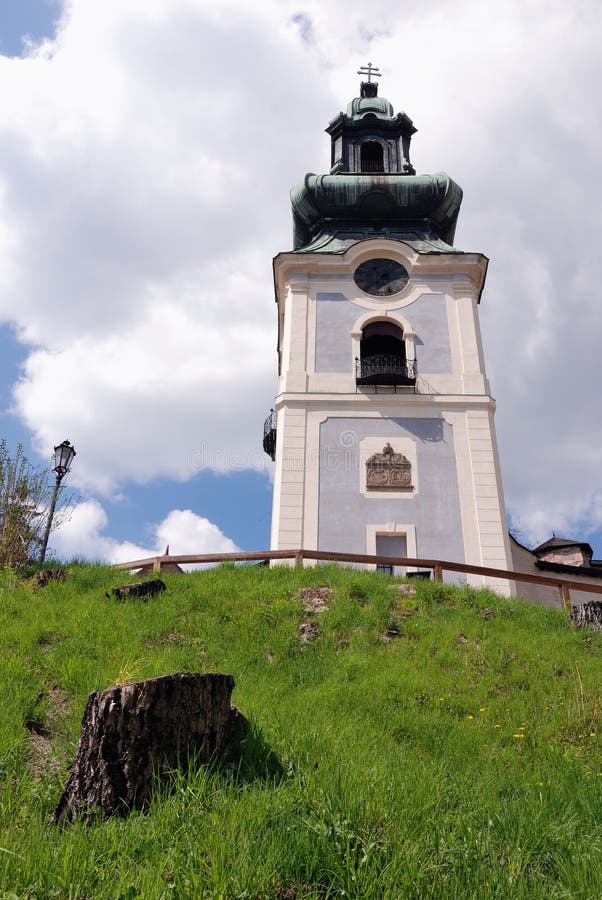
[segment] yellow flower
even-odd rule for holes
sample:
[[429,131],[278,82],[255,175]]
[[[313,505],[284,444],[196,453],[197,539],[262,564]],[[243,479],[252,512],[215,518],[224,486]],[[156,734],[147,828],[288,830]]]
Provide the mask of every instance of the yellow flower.
[[444,697],[440,697],[438,698],[439,702],[442,702],[444,699]]
[[499,729],[501,727],[500,724],[496,724],[495,723],[494,728]]
[[514,733],[513,736],[514,738],[521,739],[525,737],[526,736],[522,733]]
[[482,707],[478,710],[481,712],[487,711],[486,710],[487,708],[486,707]]
[[474,716],[472,715],[468,715],[467,719],[472,720],[474,719]]
[[540,781],[536,782],[536,785],[539,786],[543,786],[544,784],[544,782],[543,781]]
[[590,732],[590,737],[594,737],[596,736],[596,732],[592,732],[594,731]]

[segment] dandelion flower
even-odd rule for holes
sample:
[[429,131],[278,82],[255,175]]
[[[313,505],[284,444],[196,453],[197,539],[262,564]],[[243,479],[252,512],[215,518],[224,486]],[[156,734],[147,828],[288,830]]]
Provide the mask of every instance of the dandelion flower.
[[474,715],[468,715],[467,719],[472,720],[474,719]]
[[495,723],[494,728],[499,729],[501,727],[500,724],[496,724]]
[[486,707],[482,707],[478,709],[480,710],[478,711],[482,712],[486,711],[487,708]]
[[522,739],[526,736],[522,733],[515,733],[514,732],[513,737],[518,739]]

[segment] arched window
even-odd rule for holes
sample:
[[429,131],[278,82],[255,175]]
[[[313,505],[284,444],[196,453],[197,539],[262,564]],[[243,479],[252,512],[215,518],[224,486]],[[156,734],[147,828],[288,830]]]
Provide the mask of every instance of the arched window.
[[360,163],[361,172],[369,174],[372,173],[384,173],[384,163],[383,148],[380,143],[373,141],[366,141],[361,144],[360,152],[361,156]]
[[406,360],[406,349],[402,328],[391,321],[376,321],[367,324],[363,329],[360,345],[360,356],[357,362],[356,383],[363,385],[415,385],[415,362]]

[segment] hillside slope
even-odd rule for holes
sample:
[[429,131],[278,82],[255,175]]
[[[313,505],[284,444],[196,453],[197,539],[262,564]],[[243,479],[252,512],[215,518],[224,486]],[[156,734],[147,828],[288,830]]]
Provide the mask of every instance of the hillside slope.
[[[165,577],[169,591],[145,603],[109,600],[104,592],[129,578],[103,566],[73,565],[65,582],[38,588],[0,573],[0,888],[5,898],[266,898],[593,897],[602,896],[602,756],[598,730],[602,635],[576,631],[561,612],[472,590],[419,581],[416,595],[403,594],[402,582],[383,575],[328,566],[302,570],[223,566],[209,571]],[[149,812],[121,820],[57,828],[48,824],[77,741],[83,707],[89,690],[177,671],[221,671],[235,676],[233,700],[254,726],[240,767],[203,770],[175,780],[173,791],[157,798]],[[327,591],[298,593],[309,586],[329,587]]]

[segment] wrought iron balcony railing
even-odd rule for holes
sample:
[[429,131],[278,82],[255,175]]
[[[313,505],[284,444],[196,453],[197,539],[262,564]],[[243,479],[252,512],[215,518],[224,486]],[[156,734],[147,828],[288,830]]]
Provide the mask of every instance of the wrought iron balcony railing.
[[272,409],[269,415],[264,422],[263,439],[263,449],[271,458],[273,460],[275,459],[276,443],[276,419],[274,411]]
[[378,354],[356,360],[356,384],[361,385],[415,385],[417,369],[415,360],[408,360],[400,356],[389,354]]

